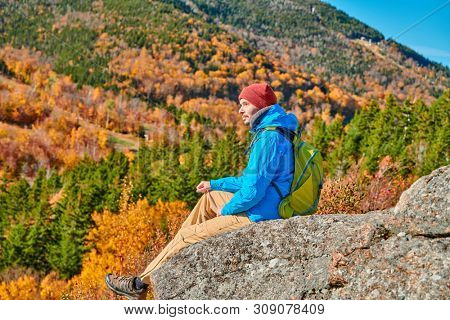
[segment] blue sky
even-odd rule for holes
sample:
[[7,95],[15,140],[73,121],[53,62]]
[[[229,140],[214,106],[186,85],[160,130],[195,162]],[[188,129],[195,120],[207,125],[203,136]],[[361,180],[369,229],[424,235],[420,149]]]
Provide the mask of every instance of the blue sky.
[[[387,38],[393,38],[398,42],[403,44],[413,49],[429,59],[443,64],[450,67],[450,0],[334,0],[324,0],[324,1],[345,12],[349,15],[380,31]],[[441,9],[416,26],[397,38],[398,35],[430,13],[435,9],[444,4],[447,4]]]

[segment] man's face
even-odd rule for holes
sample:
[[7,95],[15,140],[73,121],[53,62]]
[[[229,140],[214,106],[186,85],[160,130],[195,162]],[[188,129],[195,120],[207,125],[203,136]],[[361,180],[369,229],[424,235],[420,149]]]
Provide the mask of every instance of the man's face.
[[249,125],[250,121],[250,119],[255,113],[259,111],[259,109],[255,106],[245,99],[240,99],[240,106],[239,113],[241,116],[243,120],[246,125]]

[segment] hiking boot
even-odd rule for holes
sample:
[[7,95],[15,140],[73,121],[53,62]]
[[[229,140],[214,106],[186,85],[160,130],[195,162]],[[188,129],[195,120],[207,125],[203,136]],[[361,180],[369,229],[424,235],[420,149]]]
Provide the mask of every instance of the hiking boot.
[[108,287],[114,292],[119,295],[127,297],[129,299],[135,300],[140,299],[145,299],[148,285],[142,282],[139,277],[133,276],[118,276],[111,274],[106,274],[105,281]]

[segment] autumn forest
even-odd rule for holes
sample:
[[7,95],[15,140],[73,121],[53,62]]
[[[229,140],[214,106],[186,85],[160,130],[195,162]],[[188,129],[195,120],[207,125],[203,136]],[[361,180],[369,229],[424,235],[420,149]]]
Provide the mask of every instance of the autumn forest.
[[331,6],[319,7],[320,17],[304,18],[304,23],[280,24],[280,38],[275,47],[267,44],[272,32],[253,19],[250,26],[243,26],[234,1],[227,1],[228,16],[211,8],[208,1],[191,1],[199,7],[195,10],[183,1],[95,0],[27,1],[0,1],[0,299],[117,299],[106,287],[103,278],[106,273],[138,274],[173,236],[198,199],[195,187],[200,181],[239,174],[247,164],[244,151],[251,138],[238,113],[238,94],[242,88],[256,82],[267,82],[273,87],[281,105],[297,117],[303,129],[303,138],[319,149],[323,157],[326,177],[317,214],[358,214],[394,206],[402,192],[420,177],[450,162],[450,72],[447,67],[424,60],[393,41],[385,41],[377,31],[335,11]]

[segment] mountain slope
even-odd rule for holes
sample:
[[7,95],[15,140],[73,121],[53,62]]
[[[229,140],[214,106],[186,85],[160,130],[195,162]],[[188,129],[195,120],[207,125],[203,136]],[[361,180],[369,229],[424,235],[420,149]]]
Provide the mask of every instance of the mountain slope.
[[[341,82],[348,90],[339,86],[339,73],[328,81],[289,61],[289,55],[275,56],[271,50],[259,50],[225,24],[217,25],[204,13],[180,2],[129,0],[20,0],[0,3],[0,300],[11,289],[7,296],[31,297],[29,288],[20,285],[23,279],[4,285],[27,268],[41,273],[27,284],[48,293],[42,296],[103,299],[112,296],[105,292],[103,276],[107,271],[133,273],[145,266],[146,256],[155,254],[183,221],[182,214],[194,207],[198,199],[195,186],[202,180],[238,175],[246,165],[245,147],[248,130],[239,117],[237,96],[244,86],[263,81],[272,85],[283,107],[295,114],[305,129],[303,138],[318,148],[323,155],[326,177],[319,207],[323,214],[336,212],[359,213],[387,207],[396,202],[399,194],[415,178],[449,162],[450,90],[432,103],[420,101],[398,103],[386,88],[371,80],[379,99],[368,104],[369,95],[360,75],[356,74]],[[402,71],[398,76],[401,81],[405,73],[421,73],[395,59],[366,40],[349,39],[347,44],[371,53],[375,58]],[[406,94],[413,84],[417,88],[416,96],[432,100],[427,82],[418,79],[400,86],[399,81],[390,83],[397,96]],[[79,283],[68,297],[45,289],[49,284],[66,287],[57,277],[69,278],[80,274]],[[377,36],[364,26],[358,26],[358,35]],[[137,228],[148,237],[140,238],[142,248],[129,235],[138,235]],[[423,68],[423,73],[432,78],[430,69]],[[127,258],[113,260],[114,255]]]
[[[381,33],[328,4],[315,0],[286,0],[280,1],[258,0],[254,1],[222,0],[168,0],[184,10],[202,15],[230,30],[242,36],[259,49],[270,51],[292,63],[304,67],[306,72],[313,72],[331,82],[336,84],[354,94],[377,97],[381,97],[383,91],[389,90],[402,100],[408,97],[414,99],[421,97],[430,102],[432,98],[440,95],[449,85],[450,70],[440,64],[432,62],[410,49],[391,40],[385,40]],[[379,53],[374,55],[375,50]]]

